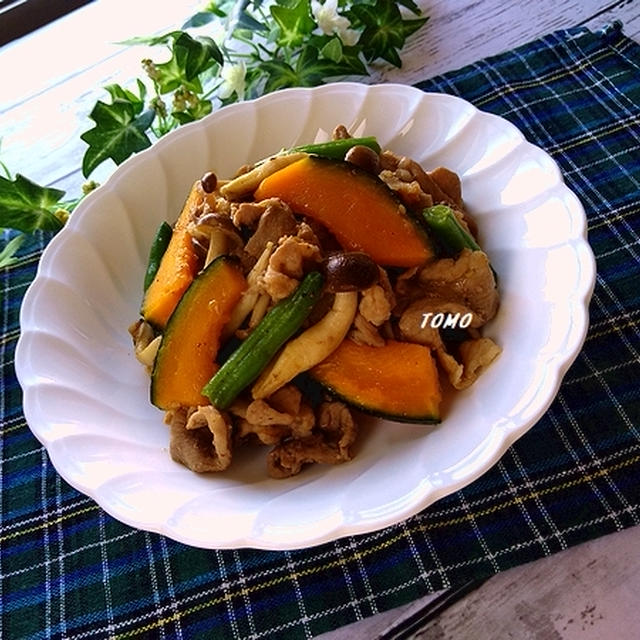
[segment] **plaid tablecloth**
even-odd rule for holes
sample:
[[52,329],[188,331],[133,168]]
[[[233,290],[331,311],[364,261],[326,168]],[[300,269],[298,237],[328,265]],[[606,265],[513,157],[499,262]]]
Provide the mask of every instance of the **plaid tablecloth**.
[[119,523],[60,479],[25,423],[13,367],[20,304],[48,237],[38,236],[22,247],[19,263],[2,272],[2,307],[0,415],[1,506],[0,511],[0,635],[4,638],[307,638],[438,590],[494,573],[640,523],[640,46],[624,36],[619,23],[595,34],[581,28],[557,32],[518,49],[421,83],[424,90],[454,93],[517,124],[530,140],[548,151],[561,166],[567,182],[585,204],[589,222],[589,238],[597,258],[598,277],[591,307],[591,327],[584,349],[568,373],[557,398],[542,420],[480,479],[405,522],[378,532],[291,553],[244,550],[203,551]]

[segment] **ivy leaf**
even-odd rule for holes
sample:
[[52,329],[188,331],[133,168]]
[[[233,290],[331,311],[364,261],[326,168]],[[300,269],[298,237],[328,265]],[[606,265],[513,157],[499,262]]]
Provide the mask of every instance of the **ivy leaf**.
[[112,99],[112,102],[119,100],[132,103],[135,115],[138,115],[143,110],[147,88],[141,80],[137,79],[137,84],[139,95],[134,94],[133,92],[126,89],[117,84],[106,85],[105,89],[110,95]]
[[175,30],[160,35],[142,36],[137,36],[115,43],[129,46],[136,45],[143,45],[154,46],[162,44],[169,44],[172,39],[179,36],[183,31]]
[[203,26],[211,22],[216,19],[216,15],[212,12],[198,12],[190,18],[182,25],[182,29],[185,29],[195,27],[195,28]]
[[263,23],[254,18],[251,14],[244,10],[240,14],[235,28],[241,32],[247,31],[250,38],[253,32],[263,32],[268,31],[268,27]]
[[390,0],[376,0],[375,5],[354,4],[349,12],[349,17],[355,25],[364,27],[359,40],[363,53],[368,61],[372,61],[378,58],[384,59],[397,67],[401,67],[401,60],[398,52],[403,48],[406,38],[421,27],[428,19],[428,17],[408,20],[404,20],[396,3]]
[[284,47],[298,47],[304,42],[305,36],[308,36],[315,28],[316,24],[312,17],[309,0],[299,0],[294,3],[286,2],[286,0],[279,0],[279,3],[271,7],[270,12],[279,27],[279,33],[277,37],[278,44]]
[[262,62],[261,68],[269,75],[265,87],[266,93],[287,87],[299,86],[310,87],[324,83],[328,78],[347,75],[353,71],[351,64],[331,60],[320,56],[317,48],[311,45],[306,45],[295,61],[294,67],[284,61],[277,59]]
[[149,129],[156,113],[151,109],[142,112],[144,105],[143,98],[136,96],[116,85],[110,85],[108,90],[112,98],[112,104],[107,104],[101,101],[97,102],[89,116],[97,125],[80,136],[89,146],[84,155],[82,166],[83,176],[88,177],[95,168],[110,158],[118,165],[131,155],[150,146],[151,142],[145,132]]
[[11,239],[0,252],[0,268],[4,268],[12,265],[17,262],[15,255],[23,243],[26,237],[25,235],[18,235]]
[[217,63],[222,65],[223,61],[222,53],[212,38],[205,36],[199,36],[193,39],[187,32],[179,32],[173,41],[171,58],[167,62],[155,65],[156,72],[153,79],[157,83],[160,93],[167,93],[183,86],[199,94],[202,90],[198,78],[199,74]]
[[317,48],[322,57],[329,59],[336,63],[340,63],[345,69],[348,67],[349,71],[343,71],[343,74],[355,74],[365,76],[369,75],[368,71],[361,56],[361,50],[359,46],[345,46],[339,36],[315,35],[309,39],[310,44]]
[[[407,20],[403,20],[402,25],[405,39],[417,31],[430,19],[427,15],[426,17],[422,18]],[[404,46],[404,40],[403,43]]]
[[206,36],[197,36],[188,46],[188,55],[185,64],[187,79],[196,76],[216,62],[221,65],[223,64],[223,55],[213,38]]
[[292,87],[297,85],[298,77],[296,72],[289,64],[282,60],[273,58],[275,59],[263,61],[260,65],[261,70],[265,72],[268,76],[265,86],[265,93],[276,91],[283,88]]
[[39,229],[50,231],[58,231],[63,225],[62,221],[53,213],[65,192],[60,190],[41,186],[18,173],[13,181],[0,176],[0,227],[9,228],[29,233]]
[[339,37],[331,37],[324,46],[320,50],[322,55],[326,58],[334,62],[339,63],[343,56],[343,48],[342,43]]
[[412,0],[398,0],[397,4],[403,6],[409,10],[416,15],[420,15],[421,10],[417,4]]
[[334,77],[347,75],[353,72],[353,67],[351,62],[343,57],[339,62],[322,56],[316,47],[307,44],[303,49],[301,54],[296,61],[296,70],[298,74],[300,86],[305,86],[309,87],[324,83],[329,79]]

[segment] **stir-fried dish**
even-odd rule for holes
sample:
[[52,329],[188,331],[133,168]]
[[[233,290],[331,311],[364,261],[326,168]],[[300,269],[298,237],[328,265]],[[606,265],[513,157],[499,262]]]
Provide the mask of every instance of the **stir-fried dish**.
[[238,447],[264,446],[268,475],[279,478],[295,475],[311,463],[338,464],[353,458],[361,411],[400,422],[440,423],[443,389],[465,390],[500,353],[500,347],[481,330],[497,313],[499,302],[495,271],[477,241],[477,229],[463,202],[460,179],[453,171],[440,167],[428,170],[413,160],[382,149],[374,137],[355,138],[338,125],[331,141],[287,149],[251,166],[242,167],[234,178],[224,180],[209,171],[194,183],[175,225],[161,224],[151,248],[139,321],[131,326],[136,356],[149,370],[151,402],[166,413],[172,458],[197,473],[227,470]]

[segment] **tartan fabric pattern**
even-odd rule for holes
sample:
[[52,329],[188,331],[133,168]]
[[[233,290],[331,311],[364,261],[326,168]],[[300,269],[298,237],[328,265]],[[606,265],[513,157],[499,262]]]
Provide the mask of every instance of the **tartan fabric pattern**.
[[591,325],[583,351],[568,372],[557,397],[541,421],[509,449],[502,459],[477,481],[412,518],[384,530],[300,551],[200,550],[121,524],[60,479],[25,423],[13,367],[20,303],[49,237],[41,232],[22,246],[18,263],[1,271],[2,307],[0,414],[0,638],[307,638],[472,578],[479,578],[566,549],[572,545],[640,523],[640,244],[640,46],[624,36],[618,23],[598,33],[579,28],[557,32],[517,49],[421,83],[421,89],[455,94],[516,124],[530,141],[551,153],[588,212],[589,239],[597,258],[598,276],[590,311]]

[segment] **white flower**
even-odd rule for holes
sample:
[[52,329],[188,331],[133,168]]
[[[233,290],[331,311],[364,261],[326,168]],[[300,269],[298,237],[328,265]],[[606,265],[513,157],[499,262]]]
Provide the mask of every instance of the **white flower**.
[[246,68],[245,63],[242,61],[234,65],[225,64],[222,69],[220,75],[223,81],[218,91],[218,95],[221,99],[225,99],[229,97],[235,92],[239,100],[243,100],[245,89],[245,84]]
[[355,45],[359,37],[358,32],[350,28],[350,21],[345,17],[338,14],[337,9],[337,0],[326,0],[322,4],[317,0],[312,0],[311,5],[313,15],[321,31],[326,35],[338,35],[344,45],[349,46]]

